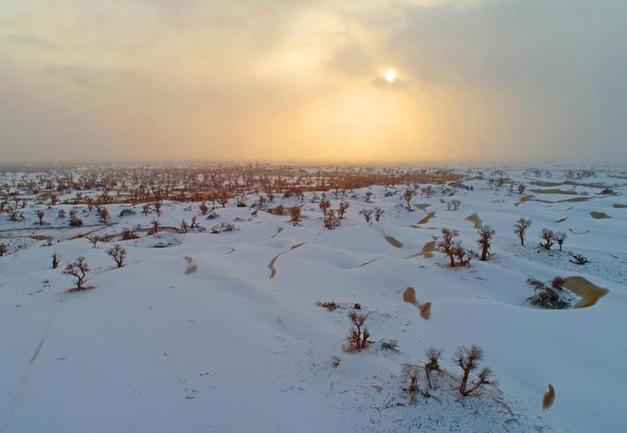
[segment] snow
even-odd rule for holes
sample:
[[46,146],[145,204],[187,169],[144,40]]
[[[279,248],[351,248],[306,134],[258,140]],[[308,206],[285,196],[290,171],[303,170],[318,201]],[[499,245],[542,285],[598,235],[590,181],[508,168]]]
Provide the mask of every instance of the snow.
[[[454,197],[462,201],[458,211],[447,211],[449,196],[415,197],[413,203],[430,203],[428,209],[409,212],[402,205],[403,184],[389,189],[397,193],[386,198],[382,187],[372,185],[372,203],[365,203],[365,188],[346,193],[350,208],[340,228],[325,230],[317,203],[311,203],[313,193],[305,193],[302,222],[295,226],[284,217],[229,204],[210,222],[201,216],[196,203],[164,202],[159,219],[162,227],[176,227],[195,216],[206,231],[147,233],[156,214],[143,215],[139,204],[133,216],[117,217],[126,205],[108,204],[112,222],[100,224],[96,213],[80,205],[84,228],[70,228],[54,215],[66,205],[27,207],[22,221],[12,222],[0,214],[0,241],[9,244],[9,253],[0,259],[0,433],[39,432],[293,432],[506,431],[627,432],[624,390],[627,373],[627,288],[627,209],[613,207],[614,203],[626,203],[624,182],[611,171],[598,173],[594,181],[612,187],[618,195],[600,196],[598,188],[577,185],[531,186],[529,180],[561,182],[562,170],[538,176],[510,167],[505,175],[534,189],[559,188],[588,194],[589,201],[548,203],[529,200],[516,206],[522,195],[490,185],[485,178],[463,181],[474,190],[458,190]],[[453,380],[443,376],[432,398],[420,396],[409,405],[402,364],[424,362],[424,350],[431,346],[444,349],[443,366],[452,374],[460,373],[452,358],[458,346],[480,345],[499,385],[464,399],[455,392]],[[542,311],[525,303],[533,289],[524,282],[529,275],[545,281],[557,275],[583,277],[610,291],[590,308]],[[414,256],[445,227],[458,229],[463,246],[476,250],[476,231],[466,217],[475,213],[496,231],[492,257],[486,263],[474,258],[469,268],[450,269],[444,255],[435,251],[433,257]],[[342,349],[352,325],[346,315],[356,302],[362,306],[373,343],[361,353],[346,353]],[[53,251],[61,256],[61,267],[83,255],[91,267],[88,291],[69,293],[73,281],[59,269],[49,269]],[[541,252],[535,247],[543,227],[568,233],[564,252]],[[76,234],[112,235],[139,225],[138,240],[121,241],[119,236],[95,246]],[[416,307],[402,301],[402,292],[413,286],[418,302],[432,302],[430,320],[422,320]],[[521,247],[511,228],[520,216],[532,219],[525,247]],[[117,242],[128,251],[128,264],[119,270],[105,251]],[[386,211],[381,222],[365,223],[358,210],[378,206]],[[555,405],[543,412],[540,403],[549,383],[556,387]],[[237,230],[213,235],[208,229],[222,222],[236,224]],[[591,262],[580,267],[569,262],[568,252],[584,254]],[[573,196],[560,194],[535,194],[535,198],[554,202]],[[316,305],[333,299],[344,307],[331,312]],[[44,209],[49,226],[35,226],[37,208]],[[399,353],[381,349],[383,339],[398,341]],[[277,197],[274,201],[288,207],[301,202]],[[427,224],[415,225],[428,212],[437,212]],[[610,219],[592,219],[591,211],[606,212]],[[384,240],[390,235],[403,244],[399,248]],[[32,234],[51,236],[51,241],[31,239]],[[259,194],[249,193],[245,201],[251,205]],[[187,255],[197,270],[188,273]],[[333,209],[340,203],[330,191]],[[273,279],[269,264],[275,256]]]

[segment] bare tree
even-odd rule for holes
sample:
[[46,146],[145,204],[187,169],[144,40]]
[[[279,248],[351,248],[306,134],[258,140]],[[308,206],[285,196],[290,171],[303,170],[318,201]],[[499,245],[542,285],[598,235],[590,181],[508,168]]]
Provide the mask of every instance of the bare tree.
[[549,251],[554,244],[555,242],[555,234],[552,230],[545,228],[543,228],[541,234],[541,241],[540,246]]
[[406,189],[404,192],[402,197],[405,202],[408,209],[410,211],[412,210],[411,205],[411,201],[415,194],[415,191],[412,189]]
[[60,258],[58,254],[56,253],[55,252],[52,256],[52,269],[57,269],[59,265],[60,261]]
[[514,228],[514,233],[518,236],[520,240],[521,246],[524,246],[524,243],[526,231],[528,229],[532,222],[531,220],[523,218],[521,218],[515,223]]
[[564,232],[559,232],[555,233],[554,239],[556,243],[557,243],[559,247],[559,251],[563,251],[563,245],[568,237],[568,235]]
[[111,248],[107,250],[107,254],[111,256],[115,262],[118,268],[124,267],[127,254],[126,250],[122,247],[120,245],[116,245]]
[[487,226],[481,226],[479,230],[479,238],[477,241],[481,249],[481,260],[483,261],[487,260],[488,256],[491,255],[490,251],[492,239],[495,233],[495,232],[491,227],[486,225]]
[[294,207],[290,207],[289,211],[290,215],[290,222],[295,226],[299,224],[299,223],[302,219],[302,211],[300,206],[292,206]]
[[359,214],[363,216],[366,223],[370,223],[373,211],[370,209],[361,209],[359,212]]
[[93,235],[89,236],[89,235],[84,237],[92,244],[93,248],[95,248],[97,247],[97,243],[101,241],[102,239],[101,237]]
[[37,215],[39,225],[44,225],[45,222],[44,221],[45,212],[42,210],[40,209],[36,211],[36,217]]
[[340,221],[337,217],[335,212],[333,209],[329,209],[325,212],[323,222],[324,227],[330,230],[332,230],[336,228],[340,225]]
[[479,373],[474,383],[469,383],[470,374],[478,368],[478,366],[482,359],[482,350],[478,347],[474,345],[469,348],[463,347],[459,348],[455,356],[455,361],[457,365],[461,367],[463,372],[458,389],[462,396],[467,396],[474,392],[480,387],[491,383],[490,379],[491,371],[487,368],[483,368]]
[[348,341],[344,348],[345,351],[350,352],[357,352],[367,348],[370,342],[368,339],[370,335],[367,329],[364,327],[367,316],[353,311],[348,316],[354,325],[348,338]]
[[427,360],[424,367],[425,373],[429,388],[433,389],[431,377],[432,372],[442,372],[439,362],[441,358],[443,351],[432,347],[426,350],[426,354]]
[[106,224],[110,221],[110,215],[108,210],[106,206],[99,206],[97,209],[98,216],[101,223]]
[[342,220],[344,217],[346,213],[348,208],[350,207],[348,202],[342,200],[339,205],[337,212],[337,214],[340,220]]
[[455,267],[455,252],[456,243],[453,239],[458,236],[457,230],[453,230],[446,228],[442,228],[442,239],[437,242],[437,247],[439,251],[445,254],[449,257],[451,267]]
[[80,256],[75,262],[67,264],[67,265],[63,273],[71,276],[76,279],[76,286],[74,290],[84,290],[87,274],[90,270],[90,269],[84,257]]

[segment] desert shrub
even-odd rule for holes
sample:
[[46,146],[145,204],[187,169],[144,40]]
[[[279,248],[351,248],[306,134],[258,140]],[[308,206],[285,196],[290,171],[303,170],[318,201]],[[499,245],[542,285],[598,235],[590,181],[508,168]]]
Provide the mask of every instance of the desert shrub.
[[518,193],[521,195],[525,192],[526,188],[526,186],[524,184],[520,183],[517,188]]
[[211,220],[215,219],[219,217],[219,214],[216,212],[212,212],[208,214],[206,218],[207,220]]
[[336,215],[335,211],[333,209],[329,209],[325,212],[323,220],[323,226],[329,230],[332,230],[336,228],[340,225],[340,220]]
[[392,340],[382,339],[381,342],[381,349],[393,352],[399,352],[398,343],[396,340]]
[[427,358],[424,367],[427,383],[429,389],[433,389],[433,384],[431,378],[432,372],[442,372],[442,370],[439,363],[441,359],[443,351],[432,347],[427,349],[425,353]]
[[407,209],[410,211],[412,210],[411,205],[411,201],[415,194],[415,191],[412,189],[406,189],[403,194],[402,197],[406,204]]
[[341,201],[338,208],[337,213],[338,218],[341,220],[343,219],[349,207],[349,203],[343,200],[344,201]]
[[211,228],[210,232],[213,234],[219,234],[225,232],[230,232],[238,230],[237,226],[233,224],[225,222],[216,225]]
[[202,215],[204,216],[208,214],[209,208],[206,203],[205,204],[204,202],[199,205],[199,209]]
[[60,261],[60,258],[58,254],[56,253],[55,252],[52,256],[52,269],[57,269],[59,265]]
[[367,318],[367,315],[366,315],[353,311],[348,316],[354,326],[349,335],[348,340],[344,347],[345,352],[358,352],[368,347],[370,343],[368,339],[370,335],[364,325]]
[[150,234],[154,234],[158,233],[159,230],[161,225],[159,220],[158,219],[154,219],[152,222],[152,227],[150,231],[149,232]]
[[70,227],[80,227],[84,224],[83,223],[82,219],[78,216],[78,212],[76,208],[72,208],[69,213],[70,217],[70,221],[69,223]]
[[136,239],[139,237],[135,234],[134,230],[127,228],[125,228],[122,233],[122,240],[131,240]]
[[584,255],[578,253],[576,254],[572,254],[571,260],[570,258],[569,260],[570,262],[577,265],[584,265],[590,262],[589,261]]
[[416,400],[416,397],[420,390],[418,379],[418,376],[420,368],[417,364],[404,364],[402,369],[403,375],[409,382],[407,386],[403,387],[403,391],[405,391],[408,395],[410,404],[414,404]]
[[447,203],[447,209],[450,211],[457,211],[459,208],[461,204],[461,201],[457,199],[455,199],[448,202]]
[[463,370],[458,389],[462,396],[467,396],[476,391],[482,386],[490,384],[491,369],[485,368],[481,369],[477,375],[473,383],[471,380],[470,376],[478,367],[483,357],[482,350],[478,347],[474,345],[469,348],[463,347],[463,346],[459,348],[455,356],[455,363]]
[[376,222],[379,222],[381,218],[384,215],[385,211],[377,207],[375,207],[374,210],[374,217]]
[[368,190],[368,191],[365,192],[365,201],[369,203],[370,201],[371,203],[371,197],[372,199],[373,192]]
[[555,234],[552,230],[545,228],[541,230],[541,241],[539,245],[542,248],[546,250],[550,250],[555,243]]
[[189,229],[189,226],[185,219],[183,218],[180,224],[180,231],[184,233],[187,233]]
[[111,248],[107,250],[107,254],[112,257],[116,264],[118,268],[124,267],[126,259],[127,252],[124,248],[119,245],[116,245]]
[[57,217],[60,219],[65,219],[66,215],[66,211],[62,208],[58,210]]
[[289,211],[290,215],[290,222],[295,226],[299,224],[299,223],[302,219],[302,211],[300,206],[292,206],[294,207],[290,207]]
[[362,215],[366,223],[370,223],[372,217],[373,211],[374,210],[368,209],[361,209],[359,212],[360,215]]
[[552,309],[562,309],[570,307],[570,303],[560,295],[564,281],[559,277],[554,278],[550,286],[535,278],[530,277],[525,281],[534,288],[534,293],[526,299],[530,304],[541,308]]
[[326,214],[328,209],[330,208],[331,204],[327,197],[326,198],[326,194],[323,193],[322,197],[319,204],[319,207],[323,213],[324,214]]
[[461,246],[460,242],[455,239],[458,235],[457,230],[442,228],[442,237],[436,244],[437,249],[449,257],[451,267],[461,267],[469,265],[471,258],[471,256],[467,250]]
[[121,218],[132,216],[136,214],[135,210],[132,208],[125,208],[120,211],[119,216]]
[[483,261],[487,260],[487,259],[491,254],[490,250],[491,246],[492,239],[495,233],[495,231],[489,226],[484,226],[482,225],[479,230],[479,238],[477,241],[481,249],[481,253],[480,258]]
[[318,306],[322,308],[324,308],[331,312],[336,310],[340,307],[339,306],[335,301],[327,301],[325,302],[318,302],[317,305]]
[[103,206],[98,206],[97,211],[99,218],[100,222],[107,225],[110,219],[110,215],[108,210],[107,207]]
[[420,189],[421,195],[425,197],[425,198],[429,198],[432,196],[433,192],[433,188],[429,185],[425,186],[427,187],[423,187]]
[[8,251],[8,248],[6,244],[2,243],[0,243],[0,257],[4,256]]
[[76,286],[73,290],[83,290],[86,288],[85,285],[87,278],[87,274],[90,270],[90,269],[84,257],[81,256],[76,259],[76,261],[68,264],[63,272],[65,274],[75,278],[76,282]]
[[521,246],[524,246],[525,234],[526,236],[526,230],[528,229],[532,222],[531,220],[523,218],[520,218],[514,225],[514,233],[518,236],[520,240]]
[[38,219],[38,224],[40,225],[44,225],[45,223],[44,219],[45,215],[45,212],[42,210],[40,209],[36,211],[36,215]]
[[559,247],[559,251],[562,251],[563,249],[563,245],[568,237],[566,233],[562,232],[556,232],[554,236],[554,239],[556,243],[557,243]]
[[98,242],[102,241],[102,238],[98,236],[94,235],[89,235],[84,237],[92,244],[93,248],[96,248]]

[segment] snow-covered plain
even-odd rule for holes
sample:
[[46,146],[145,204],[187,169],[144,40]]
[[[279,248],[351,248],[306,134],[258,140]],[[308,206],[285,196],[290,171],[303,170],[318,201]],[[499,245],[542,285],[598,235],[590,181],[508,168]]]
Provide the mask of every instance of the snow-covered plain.
[[[129,227],[149,228],[156,215],[144,215],[139,204],[135,215],[118,217],[127,204],[109,204],[112,223],[101,225],[95,212],[78,205],[85,227],[71,229],[57,214],[67,204],[30,206],[23,210],[24,221],[12,222],[0,214],[0,238],[10,249],[0,260],[0,433],[229,432],[502,432],[622,432],[627,431],[627,209],[625,171],[598,171],[594,178],[565,183],[564,170],[536,173],[520,169],[506,169],[502,175],[528,188],[522,195],[507,183],[498,187],[474,170],[459,169],[465,186],[450,196],[437,185],[431,198],[417,194],[410,213],[400,198],[407,185],[346,190],[344,197],[351,207],[337,229],[325,230],[314,192],[307,192],[303,201],[277,195],[272,205],[303,206],[303,221],[295,227],[288,218],[251,208],[261,194],[250,192],[243,198],[248,207],[236,207],[234,200],[216,209],[217,219],[205,220],[194,202],[163,201],[159,220],[164,227],[176,227],[195,216],[205,229],[222,222],[235,224],[239,230],[212,235],[209,230],[175,233],[172,229],[126,241],[114,237],[93,247],[81,234],[114,235]],[[424,350],[433,345],[444,350],[442,365],[454,376],[460,373],[452,358],[459,345],[479,345],[499,384],[462,399],[446,376],[439,378],[439,388],[412,403],[404,389],[403,364],[424,362]],[[545,281],[557,276],[581,276],[610,291],[591,307],[556,310],[535,309],[525,301],[533,290],[525,281],[529,275]],[[477,251],[477,231],[467,217],[474,214],[496,231],[492,256],[485,263],[474,257],[469,267],[452,269],[443,253],[417,254],[445,227],[459,230],[462,245]],[[346,316],[356,302],[366,314],[372,343],[364,352],[348,353],[342,349],[352,325]],[[91,266],[88,291],[69,293],[74,281],[62,273],[64,265],[82,255]],[[537,247],[542,227],[568,233],[564,251],[542,252]],[[413,286],[419,302],[432,302],[430,319],[424,320],[414,305],[403,302],[403,290]],[[128,264],[118,270],[105,250],[118,243],[128,250]],[[521,216],[533,220],[523,248],[511,228]],[[365,223],[358,211],[378,207],[386,211],[380,222]],[[546,411],[540,404],[549,383],[556,387],[555,403]],[[570,263],[570,252],[584,254],[591,262],[582,266]],[[381,349],[381,340],[397,340],[399,352]],[[43,209],[48,226],[36,226],[35,209]],[[330,312],[316,304],[333,300],[343,307]],[[60,254],[61,268],[51,269],[51,255]],[[446,210],[451,198],[462,201],[457,211]],[[328,191],[333,209],[341,199]],[[615,194],[600,194],[601,187],[592,183],[611,188]],[[429,212],[436,212],[426,223],[416,224]],[[604,212],[609,218],[594,218],[590,212]],[[6,172],[4,182],[18,175]]]

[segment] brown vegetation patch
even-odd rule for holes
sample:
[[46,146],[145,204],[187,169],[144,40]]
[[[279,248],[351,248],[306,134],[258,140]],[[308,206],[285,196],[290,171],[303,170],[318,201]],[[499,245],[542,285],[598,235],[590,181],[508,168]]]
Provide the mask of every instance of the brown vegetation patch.
[[613,206],[613,208],[627,208],[627,204],[615,203],[611,206]]
[[538,189],[530,190],[530,192],[541,194],[552,194],[571,195],[575,195],[579,194],[575,191],[571,190],[566,190],[555,188],[550,188],[548,189]]

